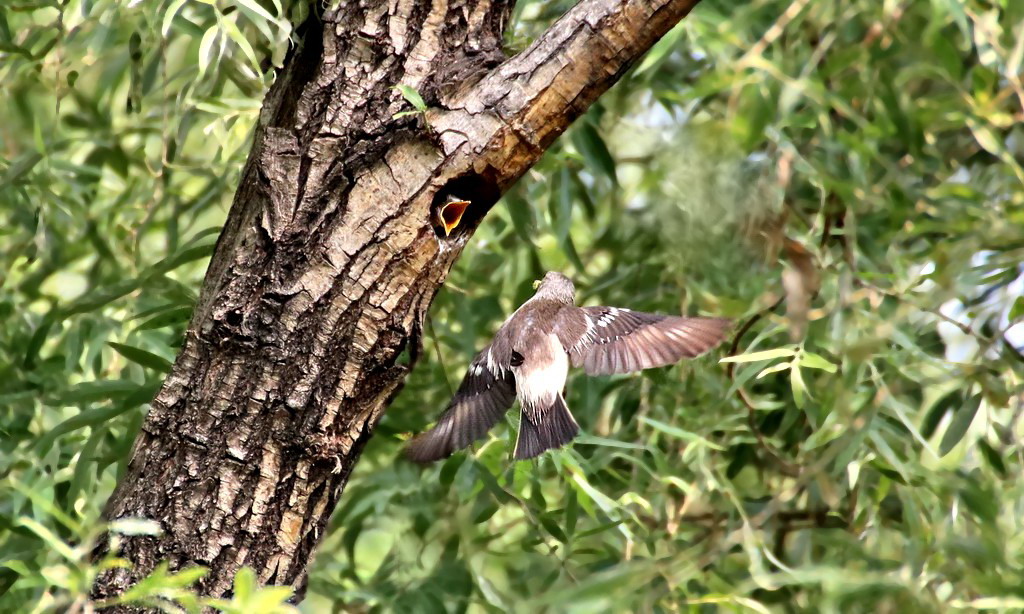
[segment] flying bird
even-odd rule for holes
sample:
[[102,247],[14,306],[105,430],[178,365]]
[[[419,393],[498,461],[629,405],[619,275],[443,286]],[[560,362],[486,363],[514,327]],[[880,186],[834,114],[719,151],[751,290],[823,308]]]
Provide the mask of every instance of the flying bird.
[[483,436],[495,425],[518,398],[521,406],[521,421],[514,454],[516,460],[534,458],[549,449],[563,446],[574,438],[580,429],[568,408],[563,395],[569,366],[582,367],[588,375],[626,373],[670,364],[699,355],[720,344],[731,322],[723,318],[667,316],[613,307],[575,307],[575,288],[569,277],[550,271],[539,283],[534,296],[517,309],[498,330],[490,344],[475,356],[460,386],[434,428],[415,437],[407,447],[407,457],[421,464],[445,458]]

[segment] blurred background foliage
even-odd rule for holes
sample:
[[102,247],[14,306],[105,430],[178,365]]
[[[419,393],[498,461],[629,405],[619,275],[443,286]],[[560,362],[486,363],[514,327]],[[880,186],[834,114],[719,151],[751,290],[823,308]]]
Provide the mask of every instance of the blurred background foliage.
[[[845,612],[1018,611],[1024,607],[1024,450],[1021,443],[1024,312],[1024,4],[1015,0],[756,0],[744,3],[706,0],[570,130],[488,216],[433,305],[425,355],[363,454],[313,566],[304,611]],[[102,507],[123,468],[148,402],[174,357],[245,158],[259,103],[307,5],[277,0],[154,1],[11,0],[0,7],[0,484],[0,611],[45,611],[84,607],[96,566],[87,561]],[[516,416],[475,449],[423,470],[400,459],[403,441],[434,421],[471,357],[546,269],[573,275],[583,301],[652,311],[721,314],[737,319],[737,338],[711,357],[634,376],[570,379],[568,400],[585,432],[575,445],[523,464],[509,461]],[[509,51],[521,50],[572,3],[520,0],[509,37]],[[130,598],[143,603],[200,607],[187,588],[198,570],[149,578]],[[251,574],[239,574],[234,601],[206,605],[237,612],[281,611],[286,592],[254,587]],[[125,522],[114,533],[153,531],[147,522]]]

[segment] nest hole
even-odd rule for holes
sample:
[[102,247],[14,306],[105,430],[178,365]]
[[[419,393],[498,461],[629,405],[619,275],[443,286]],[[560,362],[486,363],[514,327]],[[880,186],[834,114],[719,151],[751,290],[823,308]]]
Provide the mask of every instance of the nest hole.
[[431,205],[431,223],[439,240],[451,241],[471,234],[501,196],[493,168],[484,173],[471,173],[462,175],[449,180],[435,195]]

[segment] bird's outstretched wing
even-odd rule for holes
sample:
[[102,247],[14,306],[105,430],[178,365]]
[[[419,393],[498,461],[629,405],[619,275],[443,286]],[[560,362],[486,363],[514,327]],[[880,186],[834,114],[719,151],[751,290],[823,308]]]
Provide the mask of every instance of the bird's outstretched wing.
[[407,457],[415,462],[426,463],[445,458],[483,436],[504,415],[515,399],[515,379],[510,369],[488,360],[489,347],[481,351],[473,360],[456,393],[434,428],[415,437],[409,444],[406,450]]
[[612,307],[601,306],[561,310],[556,328],[574,366],[582,366],[588,375],[599,375],[630,372],[672,364],[682,359],[698,356],[720,343],[730,325],[730,320],[722,318],[685,317],[653,314]]

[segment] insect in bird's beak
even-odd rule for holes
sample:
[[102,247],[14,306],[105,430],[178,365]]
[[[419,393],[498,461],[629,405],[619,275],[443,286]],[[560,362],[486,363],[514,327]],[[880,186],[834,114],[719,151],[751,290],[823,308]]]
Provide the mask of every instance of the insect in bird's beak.
[[533,288],[534,290],[538,289],[542,282],[542,280],[535,280],[533,283]]
[[459,224],[465,211],[471,203],[471,201],[465,200],[460,200],[449,196],[449,200],[439,208],[436,215],[438,224],[443,228],[446,236],[450,236],[451,233]]

